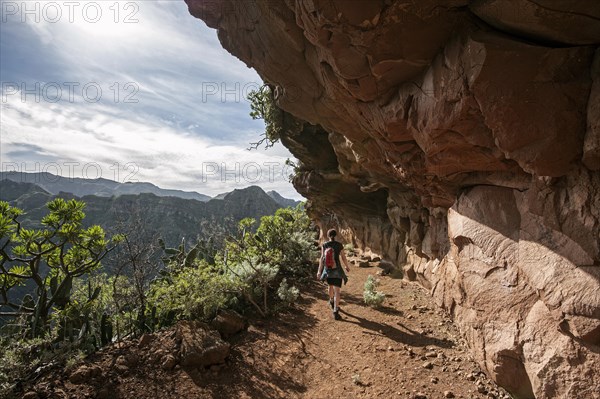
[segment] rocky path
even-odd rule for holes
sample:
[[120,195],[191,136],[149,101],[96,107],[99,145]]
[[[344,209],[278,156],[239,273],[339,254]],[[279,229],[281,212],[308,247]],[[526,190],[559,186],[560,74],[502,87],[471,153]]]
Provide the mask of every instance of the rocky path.
[[359,268],[355,267],[351,270],[349,283],[343,290],[341,308],[342,321],[334,321],[326,301],[325,288],[316,294],[308,306],[307,312],[314,321],[313,325],[303,332],[303,350],[294,366],[304,376],[302,380],[306,390],[299,395],[308,398],[328,398],[336,396],[352,398],[483,398],[504,397],[503,392],[489,382],[467,355],[466,348],[461,345],[455,328],[442,312],[433,310],[430,298],[421,286],[385,276],[380,278],[379,290],[387,294],[383,308],[373,309],[365,306],[362,297],[363,285],[369,274],[375,275],[381,269],[374,267]]
[[[365,306],[362,299],[363,285],[369,274],[375,275],[382,270],[372,263],[367,267],[352,267],[348,285],[343,288],[341,307],[342,321],[334,321],[327,302],[326,286],[315,282],[305,291],[296,307],[267,322],[253,321],[246,332],[233,336],[231,355],[225,365],[207,370],[186,370],[177,365],[166,367],[161,362],[139,361],[135,359],[152,359],[137,342],[103,350],[86,361],[85,367],[95,371],[82,381],[72,381],[72,372],[63,371],[44,377],[29,391],[30,397],[73,398],[274,398],[408,398],[412,399],[455,398],[503,398],[508,396],[489,381],[470,359],[452,323],[439,311],[433,310],[430,297],[420,286],[387,276],[380,277],[379,289],[387,295],[383,308],[373,309]],[[165,352],[173,332],[158,333],[157,342],[165,342]]]

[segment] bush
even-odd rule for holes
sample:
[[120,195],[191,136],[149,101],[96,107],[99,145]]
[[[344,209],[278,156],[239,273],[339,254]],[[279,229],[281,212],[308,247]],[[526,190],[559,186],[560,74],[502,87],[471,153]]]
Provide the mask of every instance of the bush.
[[312,235],[311,223],[302,206],[295,208],[283,208],[276,211],[275,215],[261,217],[252,245],[256,247],[257,253],[262,256],[263,262],[271,263],[279,268],[283,276],[296,277],[309,276],[312,259],[318,256]]
[[236,300],[232,284],[225,274],[214,265],[210,265],[204,261],[197,261],[194,266],[181,269],[153,282],[148,295],[148,305],[157,321],[159,327],[168,326],[181,319],[194,319],[207,320],[214,316],[220,308],[232,307]]
[[265,124],[265,131],[261,136],[263,137],[257,143],[251,143],[251,148],[255,149],[264,143],[266,148],[272,147],[280,138],[280,133],[283,128],[283,112],[275,105],[272,91],[269,86],[265,85],[258,90],[252,90],[247,97],[250,103],[251,110],[250,115],[254,120],[263,120]]
[[300,206],[294,209],[290,208],[278,210],[275,215],[262,217],[261,222],[255,233],[251,233],[255,222],[252,218],[240,221],[238,229],[238,237],[233,237],[228,240],[222,260],[223,267],[232,284],[242,297],[252,305],[263,317],[269,313],[269,300],[274,294],[274,288],[279,286],[283,278],[298,278],[310,275],[312,261],[317,255],[311,236],[310,221]]
[[352,243],[348,243],[344,245],[344,249],[348,254],[353,255],[355,251],[354,247]]
[[[42,220],[43,230],[24,229],[18,220],[22,211],[0,201],[0,236],[3,246],[0,250],[0,310],[9,309],[14,317],[2,327],[3,339],[0,334],[0,397],[12,389],[15,381],[31,378],[33,371],[52,360],[64,365],[74,364],[79,358],[113,341],[171,325],[179,319],[209,320],[221,309],[245,310],[252,305],[263,317],[299,298],[299,291],[293,284],[311,274],[313,260],[317,255],[310,221],[302,206],[278,210],[275,215],[262,217],[257,228],[253,219],[244,219],[239,224],[237,237],[231,237],[221,252],[217,252],[212,242],[200,242],[188,251],[183,242],[179,248],[168,248],[161,242],[166,267],[156,276],[149,251],[153,247],[140,244],[143,239],[130,233],[116,235],[110,241],[99,226],[82,228],[84,203],[76,201],[55,200],[47,205],[51,213]],[[124,266],[116,269],[122,273],[112,277],[101,272],[101,260],[121,241],[126,248],[118,254]],[[25,296],[18,303],[8,302],[8,291],[33,279],[37,290]],[[29,266],[38,264],[38,270]]]
[[295,303],[299,296],[299,289],[293,286],[290,287],[287,282],[287,279],[284,278],[281,282],[279,287],[277,291],[277,294],[281,301],[287,305],[291,305],[291,304]]
[[365,304],[371,307],[377,307],[381,306],[385,299],[385,294],[379,291],[376,291],[376,289],[379,284],[379,280],[375,280],[372,275],[369,275],[364,285],[364,289],[363,296]]
[[[15,317],[26,315],[26,323],[23,327],[24,335],[31,338],[43,336],[51,331],[50,316],[54,311],[66,309],[71,299],[73,285],[94,271],[100,268],[102,260],[123,237],[117,235],[108,241],[102,228],[96,225],[84,229],[82,222],[85,217],[83,210],[86,205],[80,201],[57,198],[47,203],[49,213],[41,219],[42,229],[26,229],[18,219],[23,213],[20,209],[12,207],[6,202],[0,201],[0,240],[2,244],[0,250],[0,311],[9,310]],[[9,291],[15,287],[28,283],[35,286],[34,295],[27,295],[19,302],[11,301]]]
[[[278,210],[275,215],[262,217],[257,228],[251,218],[239,222],[238,235],[229,239],[220,253],[211,241],[200,242],[187,251],[183,242],[179,248],[168,248],[161,242],[166,267],[157,276],[153,256],[154,246],[144,244],[145,236],[129,232],[108,238],[99,226],[83,228],[83,202],[58,199],[48,203],[49,214],[42,219],[41,229],[26,229],[20,222],[21,210],[0,201],[0,311],[9,310],[12,317],[2,326],[0,338],[0,397],[10,397],[17,382],[33,378],[47,364],[52,363],[64,368],[74,365],[84,356],[113,341],[171,325],[179,319],[209,320],[221,309],[247,310],[252,305],[263,317],[298,300],[299,290],[293,285],[311,274],[313,259],[317,257],[310,221],[302,206]],[[101,262],[121,241],[124,249],[114,256],[120,260],[115,277],[102,273]],[[36,287],[31,293],[9,301],[9,294],[26,283]]]
[[212,253],[210,257],[198,256],[200,243],[187,252],[183,243],[178,249],[161,246],[165,254],[166,269],[161,272],[162,277],[151,284],[148,300],[148,310],[158,322],[158,326],[167,326],[180,319],[209,319],[221,308],[232,308],[240,311],[250,305],[264,317],[270,313],[269,300],[276,298],[289,305],[297,299],[299,292],[297,288],[288,286],[288,280],[310,275],[312,260],[317,255],[312,239],[311,222],[300,205],[296,208],[279,209],[275,215],[262,217],[257,228],[255,219],[245,218],[238,223],[238,235],[229,237],[222,252]]
[[86,352],[91,352],[112,340],[112,331],[107,335],[106,313],[111,313],[114,306],[109,283],[110,279],[104,274],[89,277],[87,281],[78,280],[74,282],[69,302],[63,308],[55,310],[51,315],[51,319],[55,327],[53,332],[58,340],[69,341],[77,345]]
[[268,85],[263,85],[260,89],[249,91],[247,99],[250,103],[251,110],[250,115],[253,120],[263,120],[265,124],[265,132],[261,134],[259,141],[250,144],[250,149],[256,149],[264,144],[266,148],[272,147],[280,139],[281,135],[287,132],[291,132],[295,133],[300,132],[303,126],[302,122],[279,108],[276,104],[274,97],[273,89]]

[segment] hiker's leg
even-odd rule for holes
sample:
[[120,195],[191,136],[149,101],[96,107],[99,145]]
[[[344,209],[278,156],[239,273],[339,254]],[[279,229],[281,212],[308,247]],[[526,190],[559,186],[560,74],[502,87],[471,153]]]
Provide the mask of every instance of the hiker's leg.
[[334,299],[334,287],[333,285],[329,285],[328,288],[329,298],[330,300]]
[[336,286],[333,287],[334,291],[334,310],[336,311],[339,309],[340,299],[341,288]]

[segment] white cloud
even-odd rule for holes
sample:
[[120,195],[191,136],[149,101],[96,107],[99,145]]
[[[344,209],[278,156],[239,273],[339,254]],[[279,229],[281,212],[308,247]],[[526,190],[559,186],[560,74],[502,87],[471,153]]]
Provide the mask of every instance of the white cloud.
[[[85,4],[96,3],[102,7],[102,18],[96,23],[90,23],[75,9],[74,22],[69,22],[66,9],[57,23],[30,20],[25,24],[14,18],[2,24],[2,80],[32,88],[36,83],[54,82],[63,89],[61,102],[51,103],[44,95],[38,103],[30,94],[23,102],[18,94],[3,98],[0,137],[2,162],[40,162],[79,163],[76,173],[82,173],[84,164],[92,162],[99,164],[104,178],[123,178],[128,172],[122,168],[127,164],[139,167],[135,179],[149,181],[163,187],[197,191],[211,195],[254,183],[289,196],[299,197],[281,173],[274,181],[267,175],[273,162],[282,168],[290,153],[280,145],[269,151],[246,151],[249,141],[255,141],[264,127],[260,121],[252,121],[242,91],[247,84],[261,85],[257,74],[221,48],[214,31],[189,15],[183,2],[161,1],[118,2],[119,22],[114,22],[114,2],[79,2],[81,11]],[[211,173],[212,165],[224,163],[238,175],[251,172],[253,163],[262,166],[263,180],[245,181],[231,175],[220,176],[218,171]],[[102,89],[101,101],[89,104],[82,96],[82,88],[92,82]],[[64,82],[78,82],[72,102]],[[207,85],[218,86],[218,92],[208,97],[201,92]],[[225,95],[221,89],[232,89],[237,84],[240,89],[236,95]],[[125,96],[132,94],[137,103],[124,103]],[[126,24],[123,20],[128,15],[139,22]],[[121,165],[121,174],[116,175],[115,164]],[[49,2],[38,2],[42,8]],[[62,175],[70,172],[65,166]],[[131,81],[135,87],[124,86]]]
[[[105,114],[102,105],[85,106],[74,104],[48,107],[45,103],[23,102],[16,95],[2,105],[2,142],[1,155],[4,170],[17,164],[19,169],[55,172],[58,164],[62,175],[67,176],[73,172],[78,177],[99,177],[96,167],[86,170],[93,172],[92,176],[84,176],[85,165],[92,162],[99,165],[102,177],[122,181],[127,174],[135,168],[136,174],[128,180],[150,181],[164,188],[174,188],[197,191],[211,195],[254,184],[289,194],[290,187],[282,173],[287,156],[261,151],[248,151],[243,148],[221,144],[183,132],[153,120],[128,119],[126,115]],[[37,166],[31,163],[21,166],[21,158],[13,154],[29,145],[35,145],[35,151],[47,161]],[[115,165],[120,165],[120,174],[116,174]],[[256,179],[256,172],[260,170],[262,178]],[[79,166],[73,169],[69,165],[74,162]]]

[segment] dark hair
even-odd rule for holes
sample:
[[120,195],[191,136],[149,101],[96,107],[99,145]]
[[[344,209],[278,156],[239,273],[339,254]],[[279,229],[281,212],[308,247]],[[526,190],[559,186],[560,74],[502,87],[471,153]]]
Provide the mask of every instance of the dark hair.
[[330,229],[327,234],[329,238],[334,239],[336,237],[337,233],[335,229]]

